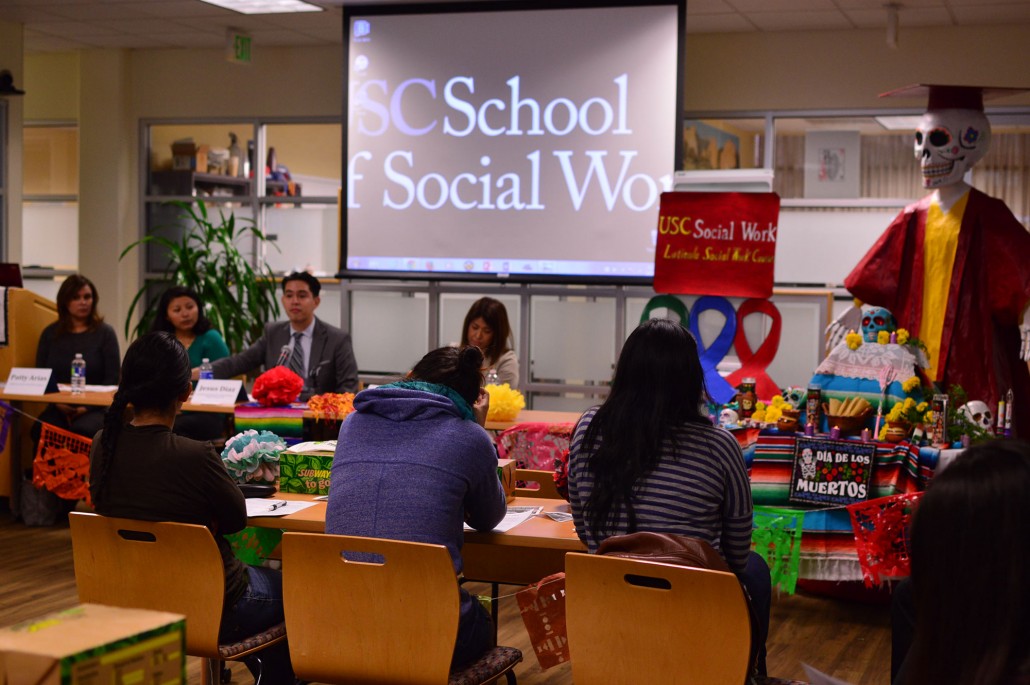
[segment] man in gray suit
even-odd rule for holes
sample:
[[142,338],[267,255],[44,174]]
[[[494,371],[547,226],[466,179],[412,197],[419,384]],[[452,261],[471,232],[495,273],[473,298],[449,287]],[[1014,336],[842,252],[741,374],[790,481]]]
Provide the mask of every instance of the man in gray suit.
[[293,272],[282,280],[283,294],[281,300],[289,321],[267,323],[262,337],[242,352],[212,362],[215,378],[230,378],[253,370],[263,365],[266,370],[281,364],[295,372],[305,381],[301,399],[305,400],[314,394],[352,392],[358,391],[358,374],[349,334],[316,318],[314,313],[320,302],[320,282],[313,276],[304,272]]

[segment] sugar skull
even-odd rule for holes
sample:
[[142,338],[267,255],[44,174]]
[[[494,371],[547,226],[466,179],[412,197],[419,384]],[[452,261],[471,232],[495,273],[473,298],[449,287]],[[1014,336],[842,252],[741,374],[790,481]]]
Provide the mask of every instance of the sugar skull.
[[914,152],[921,165],[924,188],[936,188],[958,183],[969,169],[985,155],[990,145],[991,129],[986,115],[981,111],[970,109],[938,109],[924,114],[916,130]]
[[725,426],[735,425],[739,423],[739,414],[734,409],[726,408],[719,413],[719,424]]
[[816,471],[816,465],[812,448],[804,448],[801,453],[800,468],[802,478],[809,480],[815,479]]
[[994,421],[993,414],[987,404],[981,401],[970,401],[963,405],[960,410],[969,421],[983,429],[989,431],[992,429]]
[[880,331],[894,332],[897,328],[895,320],[891,312],[883,307],[876,307],[863,312],[862,325],[863,338],[865,342],[872,343],[877,342],[877,337]]

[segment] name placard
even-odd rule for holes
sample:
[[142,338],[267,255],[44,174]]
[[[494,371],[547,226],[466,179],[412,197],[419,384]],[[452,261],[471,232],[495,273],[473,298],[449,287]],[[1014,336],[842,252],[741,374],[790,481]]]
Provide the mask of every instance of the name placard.
[[48,368],[29,368],[15,367],[11,369],[3,392],[11,394],[34,395],[44,395],[53,370]]
[[223,380],[209,379],[199,380],[190,400],[191,404],[197,404],[221,406],[234,406],[243,381],[227,379]]

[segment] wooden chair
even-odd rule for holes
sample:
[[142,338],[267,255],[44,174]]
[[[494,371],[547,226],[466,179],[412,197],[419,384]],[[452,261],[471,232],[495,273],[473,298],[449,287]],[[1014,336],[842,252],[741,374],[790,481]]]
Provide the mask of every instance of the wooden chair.
[[734,574],[616,557],[571,553],[566,556],[566,597],[567,627],[573,676],[576,683],[703,683],[707,685],[740,685],[746,682],[750,647],[750,623],[747,605],[740,583]]
[[516,497],[532,497],[550,499],[564,499],[558,492],[554,482],[553,471],[525,469],[516,469],[515,474],[516,484],[520,481],[537,483],[539,488],[515,487],[513,492]]
[[218,682],[218,662],[239,660],[285,639],[285,623],[234,644],[220,644],[218,638],[223,606],[225,578],[220,552],[210,530],[201,525],[167,522],[149,522],[74,512],[69,515],[73,547],[74,568],[80,601],[121,607],[151,609],[181,614],[186,617],[186,648],[189,655],[202,657],[202,683]]
[[[459,592],[451,558],[445,546],[371,538],[286,532],[282,542],[285,609],[292,665],[298,678],[327,683],[401,683],[427,685],[491,683],[503,676],[514,684],[513,667],[523,659],[520,650],[497,646],[461,672],[449,673],[459,622]],[[383,563],[367,563],[344,559],[344,551],[380,555]]]

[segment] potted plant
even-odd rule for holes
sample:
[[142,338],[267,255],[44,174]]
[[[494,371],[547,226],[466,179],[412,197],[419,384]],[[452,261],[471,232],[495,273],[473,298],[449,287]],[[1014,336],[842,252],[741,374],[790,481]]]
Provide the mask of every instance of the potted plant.
[[[265,323],[274,319],[278,313],[275,278],[266,262],[252,267],[236,246],[242,239],[251,237],[263,243],[266,239],[250,220],[237,220],[231,211],[226,213],[219,209],[217,218],[210,214],[204,202],[199,199],[193,204],[177,200],[169,203],[182,209],[185,223],[181,237],[176,241],[159,235],[149,235],[129,245],[120,255],[119,260],[138,246],[154,243],[167,249],[168,261],[163,280],[168,285],[180,285],[194,290],[205,304],[205,314],[222,334],[230,350],[236,352],[259,337]],[[148,295],[148,284],[144,283],[133,299],[125,323],[125,335],[131,339],[148,331],[156,314],[155,305],[160,293]],[[137,324],[132,325],[134,312],[141,302],[146,303]]]

